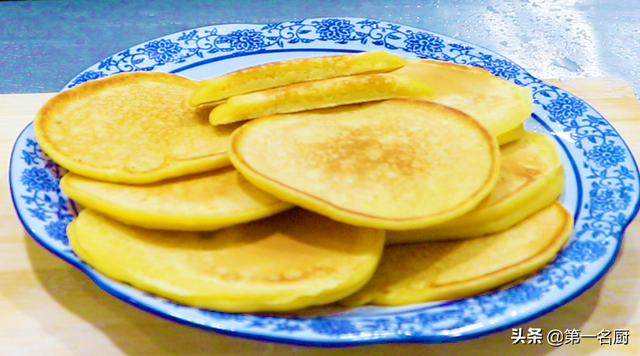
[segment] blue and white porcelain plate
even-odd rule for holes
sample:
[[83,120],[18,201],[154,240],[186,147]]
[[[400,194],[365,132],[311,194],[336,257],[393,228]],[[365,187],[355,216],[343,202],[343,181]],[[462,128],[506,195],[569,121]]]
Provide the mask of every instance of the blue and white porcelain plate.
[[380,21],[356,18],[320,18],[261,25],[223,25],[198,28],[155,39],[115,54],[85,70],[70,81],[64,90],[83,82],[121,72],[138,71],[171,72],[194,79],[204,79],[252,65],[293,58],[382,50],[409,58],[429,58],[482,67],[496,75],[531,89],[535,101],[534,112],[525,124],[527,129],[545,133],[553,138],[561,154],[566,174],[564,192],[560,200],[575,216],[575,232],[555,260],[542,271],[520,282],[486,294],[451,302],[419,304],[402,307],[365,307],[348,310],[332,308],[318,308],[295,315],[256,315],[223,313],[184,306],[148,294],[105,277],[78,259],[69,246],[65,231],[74,214],[73,206],[59,189],[59,179],[64,171],[43,155],[34,137],[33,126],[29,125],[18,138],[11,157],[10,182],[15,207],[22,222],[33,238],[53,253],[80,269],[108,293],[139,308],[177,322],[227,334],[263,340],[318,346],[338,346],[396,342],[450,342],[473,338],[510,327],[542,315],[578,296],[605,274],[616,258],[625,228],[638,211],[639,193],[639,173],[631,153],[619,135],[605,119],[585,102],[567,92],[538,80],[509,60],[482,47],[427,31]]

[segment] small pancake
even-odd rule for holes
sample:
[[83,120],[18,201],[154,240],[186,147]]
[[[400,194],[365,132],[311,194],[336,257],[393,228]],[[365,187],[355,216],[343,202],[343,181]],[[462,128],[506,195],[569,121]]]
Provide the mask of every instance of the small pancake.
[[497,135],[496,137],[499,144],[502,145],[515,141],[521,138],[525,131],[523,123],[515,128],[508,131],[504,133]]
[[41,108],[35,119],[35,135],[43,151],[59,164],[70,171],[99,180],[134,184],[149,183],[186,174],[202,172],[229,165],[226,151],[231,133],[236,126],[213,127],[209,124],[205,114],[187,104],[188,98],[198,86],[196,82],[173,74],[150,72],[134,72],[118,74],[84,83],[56,95]]
[[471,210],[491,192],[499,176],[499,153],[497,141],[480,123],[462,112],[430,102],[397,99],[286,115],[277,115],[250,121],[234,132],[229,152],[232,163],[248,181],[278,198],[317,212],[336,220],[355,225],[398,230],[420,228],[451,220]]
[[573,220],[570,214],[561,204],[555,202],[548,207],[536,213],[510,229],[500,233],[472,239],[432,242],[387,246],[374,276],[366,286],[340,303],[352,307],[371,303],[378,305],[400,305],[440,300],[451,300],[476,295],[532,273],[542,268],[551,261],[566,242],[572,232]]
[[[427,99],[451,107],[467,113],[482,123],[493,134],[498,137],[518,127],[530,116],[533,110],[532,96],[529,89],[493,75],[484,69],[441,61],[424,59],[413,59],[407,61],[407,65],[391,73],[420,81],[434,89],[434,93]],[[499,142],[504,144],[519,137],[518,136],[502,136]]]
[[335,78],[294,84],[238,96],[231,97],[224,103],[214,108],[210,113],[209,119],[212,125],[219,125],[271,115],[332,107],[349,104],[396,98],[410,98],[425,97],[432,93],[432,88],[420,82],[406,77],[389,74],[370,74]]
[[295,209],[264,219],[211,232],[182,232],[144,229],[120,223],[89,209],[84,209],[68,228],[67,233],[73,249],[78,256],[97,270],[111,278],[128,283],[139,289],[191,306],[229,312],[285,311],[333,302],[353,293],[368,281],[374,272],[382,252],[385,231],[346,225],[301,209]]
[[67,196],[84,206],[98,211],[124,223],[148,228],[172,230],[213,230],[270,216],[293,207],[290,203],[283,202],[253,186],[231,167],[227,167],[218,170],[142,185],[129,185],[98,181],[69,172],[61,179],[60,187]]
[[248,93],[301,82],[312,81],[357,74],[392,71],[399,68],[406,64],[406,59],[386,52],[378,51],[352,54],[295,59],[269,63],[250,67],[229,73],[210,79],[202,81],[200,87],[191,97],[189,103],[193,106],[222,101],[230,97]]
[[563,188],[564,176],[560,158],[553,142],[543,134],[526,131],[520,140],[501,146],[501,170],[498,182],[489,196],[470,212],[458,218],[439,225],[418,230],[396,231],[389,231],[387,235],[387,244],[418,242],[451,238],[465,238],[476,237],[504,230],[514,225],[528,216],[549,205],[561,195]]

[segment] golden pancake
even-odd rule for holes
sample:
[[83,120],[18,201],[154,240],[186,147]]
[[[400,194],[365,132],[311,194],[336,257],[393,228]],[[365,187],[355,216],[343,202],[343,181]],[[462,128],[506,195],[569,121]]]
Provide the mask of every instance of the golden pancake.
[[573,225],[573,218],[559,203],[555,203],[536,213],[510,229],[500,233],[472,239],[444,241],[386,246],[378,268],[370,282],[357,292],[339,303],[349,306],[358,306],[371,303],[378,305],[400,305],[439,300],[451,300],[475,295],[492,289],[541,269],[553,259],[570,236]]
[[333,302],[353,293],[365,284],[374,273],[384,245],[384,231],[346,225],[301,209],[295,209],[264,219],[211,232],[182,232],[144,229],[123,224],[85,208],[67,230],[72,248],[78,256],[97,270],[111,278],[128,283],[139,289],[191,306],[229,312],[285,311]]
[[231,167],[227,167],[218,170],[142,185],[130,185],[98,181],[69,172],[61,179],[60,187],[67,196],[84,206],[98,211],[124,223],[155,229],[180,230],[213,230],[270,216],[293,207],[290,203],[283,202],[253,186]]
[[214,125],[224,124],[276,114],[297,112],[315,109],[394,98],[413,98],[427,96],[432,92],[431,87],[406,77],[389,74],[371,74],[369,75],[356,75],[294,84],[238,96],[231,97],[224,103],[214,108],[210,113],[209,121]]
[[418,230],[396,231],[389,231],[387,235],[387,244],[417,242],[450,238],[463,238],[476,237],[504,230],[514,225],[528,216],[549,205],[561,195],[563,188],[564,176],[560,158],[553,142],[543,134],[526,131],[520,140],[501,146],[501,170],[498,182],[489,196],[470,212],[458,218],[439,225]]
[[208,122],[205,114],[187,104],[187,100],[197,87],[197,83],[177,75],[152,72],[135,72],[118,74],[84,83],[60,93],[47,102],[38,113],[35,120],[35,135],[43,151],[60,165],[72,172],[100,180],[136,184],[156,182],[163,179],[210,170],[229,165],[226,151],[231,133],[236,126],[212,127]]
[[383,101],[287,115],[277,115],[250,121],[234,132],[229,152],[232,163],[248,181],[278,198],[317,212],[336,220],[355,225],[398,230],[419,228],[437,224],[456,218],[472,209],[491,192],[499,176],[499,147],[494,137],[474,119],[459,111],[430,102],[405,100]]
[[[94,263],[90,256],[82,247],[79,243],[76,236],[76,226],[77,218],[69,223],[66,229],[67,237],[68,235],[69,244],[72,249],[77,256],[83,260],[87,264],[93,265]],[[117,266],[112,266],[112,268],[117,268]]]
[[295,59],[269,63],[250,67],[229,73],[210,79],[202,81],[200,87],[191,97],[189,103],[193,106],[209,103],[220,102],[230,97],[290,84],[365,73],[384,72],[400,68],[406,63],[406,59],[385,52],[377,51],[352,54]]
[[[420,81],[434,89],[434,93],[427,99],[451,107],[467,113],[482,123],[493,134],[498,137],[518,127],[531,115],[533,108],[532,96],[529,89],[493,75],[484,69],[440,61],[423,59],[413,59],[407,61],[407,65],[391,73],[405,76]],[[502,144],[518,138],[518,136],[502,136],[498,141]]]
[[506,144],[517,140],[522,137],[525,131],[523,123],[515,128],[503,133],[496,136],[497,140],[498,141],[500,145]]

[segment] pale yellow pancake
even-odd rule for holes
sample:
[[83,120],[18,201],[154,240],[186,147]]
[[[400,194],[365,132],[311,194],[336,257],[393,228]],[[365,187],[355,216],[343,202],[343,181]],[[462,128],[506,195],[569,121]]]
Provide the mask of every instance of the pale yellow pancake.
[[211,110],[209,118],[211,124],[216,125],[226,124],[276,114],[298,112],[322,108],[394,98],[415,98],[429,96],[432,92],[431,87],[420,82],[403,76],[388,74],[365,74],[314,81],[294,84],[232,97],[222,104]]
[[230,97],[248,93],[301,82],[311,81],[358,74],[391,71],[399,68],[407,63],[404,58],[382,51],[296,59],[275,62],[249,67],[213,78],[202,81],[199,88],[190,98],[190,105],[195,106],[204,104],[220,102]]
[[84,206],[98,211],[124,223],[155,229],[180,230],[213,230],[270,216],[293,207],[290,203],[283,202],[257,188],[248,182],[232,167],[226,167],[218,170],[166,180],[160,182],[141,185],[132,185],[113,183],[95,180],[72,173],[68,173],[60,180],[60,187],[67,196]]
[[387,244],[415,242],[452,238],[463,238],[476,237],[504,230],[514,225],[528,216],[547,206],[559,197],[563,190],[564,176],[559,154],[553,142],[542,133],[525,132],[520,140],[501,146],[501,167],[500,176],[496,185],[490,194],[473,210],[462,216],[446,223],[418,230],[396,231],[389,231],[387,235]]
[[500,145],[506,144],[517,140],[523,135],[525,131],[523,123],[515,128],[503,133],[496,136],[497,140],[498,141]]
[[57,163],[72,172],[100,180],[136,184],[156,182],[163,179],[210,170],[229,165],[226,149],[229,141],[229,137],[235,126],[212,127],[208,122],[206,114],[188,105],[187,100],[198,86],[196,82],[173,74],[150,72],[135,72],[118,74],[81,84],[57,95],[47,102],[38,113],[35,120],[35,135],[43,151]]
[[277,115],[250,121],[234,132],[229,152],[232,163],[246,179],[261,189],[281,199],[317,212],[336,220],[355,225],[398,230],[421,228],[451,220],[471,210],[491,192],[498,178],[500,169],[499,148],[495,138],[473,118],[459,111],[430,102],[405,100],[383,101],[287,115]]
[[299,309],[314,305],[328,304],[353,293],[366,283],[374,273],[384,245],[384,231],[346,225],[301,209],[295,209],[264,219],[211,232],[184,232],[153,230],[125,225],[85,208],[67,230],[73,251],[83,260],[108,277],[128,283],[139,289],[191,306],[229,312],[285,311]]
[[552,205],[536,213],[510,229],[500,233],[472,239],[431,242],[386,246],[379,266],[374,276],[367,285],[354,294],[339,302],[348,306],[358,306],[371,303],[378,305],[400,305],[440,300],[451,300],[475,295],[495,288],[541,269],[553,259],[570,236],[573,225],[573,218],[559,203],[555,202]]
[[452,107],[467,113],[485,125],[491,133],[498,137],[500,145],[516,139],[518,135],[502,135],[517,128],[530,116],[533,110],[533,99],[529,89],[493,75],[484,69],[441,61],[424,59],[412,59],[407,61],[407,65],[391,73],[405,76],[412,79],[417,80],[433,88],[433,93],[429,96],[428,100]]

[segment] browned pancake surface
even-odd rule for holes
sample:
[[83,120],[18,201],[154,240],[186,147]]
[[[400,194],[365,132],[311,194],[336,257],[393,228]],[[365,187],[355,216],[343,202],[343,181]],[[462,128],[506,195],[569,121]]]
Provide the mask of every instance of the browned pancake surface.
[[[233,136],[232,151],[249,169],[259,175],[245,174],[248,180],[284,200],[290,199],[297,204],[305,203],[295,199],[296,192],[343,211],[370,217],[394,220],[409,220],[449,213],[471,200],[483,198],[497,178],[499,167],[497,146],[494,138],[476,121],[462,112],[432,103],[406,100],[389,100],[381,102],[303,113],[299,115],[282,115],[264,118],[246,124]],[[260,179],[274,181],[292,191],[283,195],[260,184]]]

